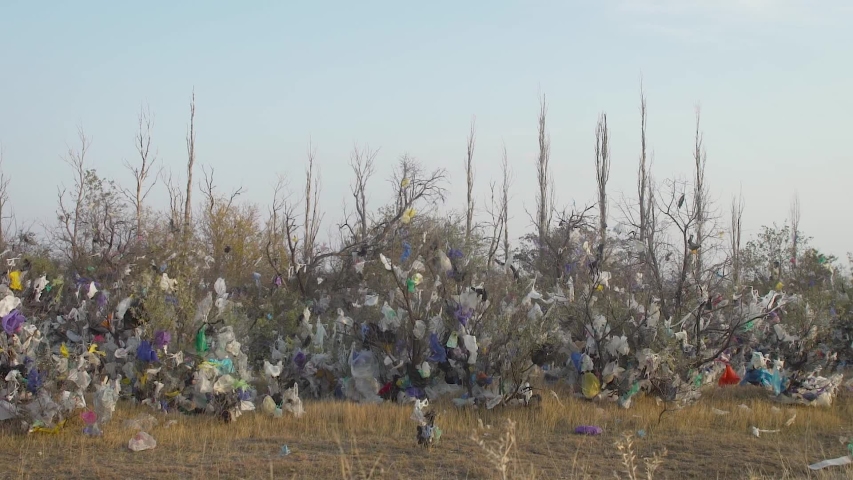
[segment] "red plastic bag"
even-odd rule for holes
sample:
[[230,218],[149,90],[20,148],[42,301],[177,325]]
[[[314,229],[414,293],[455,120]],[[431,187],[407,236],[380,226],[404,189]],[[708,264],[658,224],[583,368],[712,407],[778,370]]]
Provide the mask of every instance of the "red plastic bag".
[[726,368],[724,374],[720,378],[718,382],[718,386],[735,385],[740,383],[741,379],[733,369],[730,364],[726,364]]

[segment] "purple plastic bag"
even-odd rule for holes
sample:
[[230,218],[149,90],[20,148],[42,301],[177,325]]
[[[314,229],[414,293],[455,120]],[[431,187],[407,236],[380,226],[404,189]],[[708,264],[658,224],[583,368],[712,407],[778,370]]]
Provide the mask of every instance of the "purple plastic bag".
[[2,326],[5,332],[10,335],[17,334],[23,324],[27,320],[24,316],[19,310],[15,309],[8,314],[2,318]]
[[600,427],[596,426],[590,426],[579,426],[575,428],[575,434],[585,435],[589,435],[593,436],[595,435],[599,435],[603,433],[603,431]]

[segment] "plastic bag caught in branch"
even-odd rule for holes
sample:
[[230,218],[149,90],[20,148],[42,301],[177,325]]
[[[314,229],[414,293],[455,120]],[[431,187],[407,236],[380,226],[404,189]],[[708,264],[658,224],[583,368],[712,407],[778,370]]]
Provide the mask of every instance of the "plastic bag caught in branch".
[[221,297],[225,296],[227,290],[225,280],[222,278],[218,278],[214,284],[214,290],[217,296]]
[[390,262],[384,255],[380,253],[380,259],[385,269],[385,270],[390,271],[392,270],[392,266]]
[[618,355],[628,355],[630,350],[628,345],[627,336],[615,336],[610,339],[605,347],[608,354],[614,357]]
[[8,315],[11,311],[17,308],[21,305],[21,300],[13,295],[9,294],[3,298],[0,302],[0,316],[4,316]]
[[478,349],[477,340],[475,336],[471,335],[464,335],[462,338],[464,346],[469,353],[468,360],[468,364],[472,365],[476,363],[478,355]]
[[265,375],[269,377],[276,378],[281,375],[283,366],[282,365],[282,361],[280,361],[275,365],[273,365],[269,362],[265,360],[264,363],[264,371]]

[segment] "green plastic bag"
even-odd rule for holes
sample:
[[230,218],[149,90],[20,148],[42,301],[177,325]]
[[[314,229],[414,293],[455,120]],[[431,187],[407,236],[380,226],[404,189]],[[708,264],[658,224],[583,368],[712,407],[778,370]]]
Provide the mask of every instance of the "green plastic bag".
[[206,337],[205,329],[203,328],[199,330],[196,336],[195,345],[197,353],[203,353],[208,351],[208,345]]

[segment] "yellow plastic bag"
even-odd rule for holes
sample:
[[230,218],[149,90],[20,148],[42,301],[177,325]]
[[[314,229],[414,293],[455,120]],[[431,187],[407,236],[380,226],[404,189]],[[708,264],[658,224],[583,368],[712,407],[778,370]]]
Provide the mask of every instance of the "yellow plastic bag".
[[10,285],[9,286],[10,290],[21,291],[22,289],[21,278],[21,272],[16,270],[9,272]]
[[599,394],[601,390],[600,382],[596,376],[590,372],[588,372],[583,375],[582,382],[582,392],[585,398],[589,399],[593,398]]

